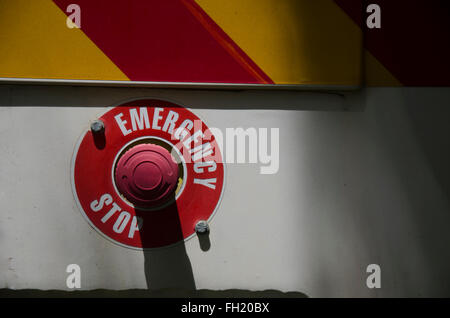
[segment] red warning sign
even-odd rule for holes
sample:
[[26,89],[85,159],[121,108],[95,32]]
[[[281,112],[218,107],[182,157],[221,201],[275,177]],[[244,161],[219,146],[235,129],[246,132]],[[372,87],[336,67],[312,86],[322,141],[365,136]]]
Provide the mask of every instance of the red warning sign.
[[204,122],[186,108],[167,101],[152,99],[131,101],[111,109],[91,124],[91,128],[82,135],[76,146],[72,161],[71,173],[74,196],[81,211],[91,226],[108,239],[122,246],[138,249],[145,248],[156,248],[174,244],[190,237],[194,234],[195,224],[201,220],[210,220],[216,210],[222,195],[224,186],[224,166],[220,149],[213,135]]

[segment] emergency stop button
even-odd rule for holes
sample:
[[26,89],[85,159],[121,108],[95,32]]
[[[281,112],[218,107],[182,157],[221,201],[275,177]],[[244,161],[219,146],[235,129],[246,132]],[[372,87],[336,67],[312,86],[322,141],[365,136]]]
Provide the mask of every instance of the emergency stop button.
[[118,191],[130,202],[137,207],[146,208],[154,208],[162,205],[174,197],[178,182],[179,172],[178,166],[169,151],[163,147],[153,144],[139,144],[127,150],[119,160],[115,170],[115,180]]
[[196,233],[208,233],[208,223],[216,212],[224,191],[225,166],[219,144],[205,123],[196,115],[186,108],[168,101],[156,99],[136,99],[111,108],[91,123],[90,129],[85,129],[75,146],[71,164],[71,182],[75,200],[82,214],[91,226],[105,238],[120,246],[135,249],[146,249],[166,247],[191,238]]

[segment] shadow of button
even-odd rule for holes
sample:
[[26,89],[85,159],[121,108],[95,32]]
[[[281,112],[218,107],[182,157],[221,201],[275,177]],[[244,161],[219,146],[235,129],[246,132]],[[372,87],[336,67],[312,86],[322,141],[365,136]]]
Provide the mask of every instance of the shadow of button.
[[[196,289],[191,263],[187,254],[179,216],[179,212],[175,203],[168,207],[154,211],[135,209],[136,215],[145,219],[145,223],[152,222],[158,226],[145,227],[145,224],[139,232],[141,238],[142,246],[147,247],[144,250],[144,262],[146,282],[149,290],[171,289],[192,290]],[[150,248],[155,246],[155,242],[158,242],[160,248]]]

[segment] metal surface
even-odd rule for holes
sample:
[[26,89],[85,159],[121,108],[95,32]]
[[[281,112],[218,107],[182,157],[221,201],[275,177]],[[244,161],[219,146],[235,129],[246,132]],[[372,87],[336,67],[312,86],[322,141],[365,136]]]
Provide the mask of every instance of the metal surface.
[[203,220],[201,221],[199,221],[195,226],[195,231],[199,234],[204,234],[209,232],[209,226],[207,222]]
[[78,80],[56,79],[36,79],[8,78],[0,77],[1,82],[8,84],[50,85],[66,85],[89,86],[112,87],[130,87],[153,88],[165,88],[188,89],[215,89],[238,90],[247,90],[251,89],[262,90],[299,90],[306,91],[310,90],[327,91],[348,91],[360,89],[361,85],[338,85],[318,84],[314,85],[306,84],[245,84],[219,83],[200,83],[178,82],[165,82],[143,81],[124,81],[102,80]]
[[100,120],[94,120],[91,124],[91,130],[94,134],[98,134],[104,132],[105,127],[103,122]]
[[[157,90],[55,86],[0,86],[0,288],[66,289],[67,265],[78,264],[82,270],[81,289],[179,288],[301,291],[311,297],[449,296],[450,252],[446,244],[450,239],[448,227],[450,221],[448,169],[448,109],[450,90],[443,88],[374,88],[350,94],[334,94],[299,92]],[[210,248],[204,252],[196,237],[176,246],[154,251],[137,251],[117,246],[96,233],[81,216],[72,194],[70,179],[70,164],[76,142],[84,128],[88,131],[90,120],[96,119],[110,106],[129,99],[150,96],[177,101],[188,106],[210,126],[224,130],[228,127],[276,127],[280,129],[280,162],[278,174],[261,176],[259,164],[227,164],[227,184],[219,210],[211,223]],[[368,264],[380,264],[382,289],[368,289],[366,285]]]

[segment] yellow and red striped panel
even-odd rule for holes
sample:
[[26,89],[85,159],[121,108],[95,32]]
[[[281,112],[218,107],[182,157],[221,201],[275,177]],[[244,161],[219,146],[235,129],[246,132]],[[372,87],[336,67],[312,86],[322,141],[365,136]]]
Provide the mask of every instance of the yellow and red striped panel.
[[[443,56],[449,52],[447,45],[424,40],[428,47],[422,48],[417,40],[426,37],[416,34],[401,37],[408,43],[402,43],[394,38],[403,23],[396,23],[393,15],[403,2],[379,1],[383,7],[383,26],[381,30],[366,30],[363,25],[364,1],[359,0],[117,0],[0,0],[0,79],[46,79],[156,82],[161,83],[198,83],[314,85],[323,86],[397,85],[449,84],[445,76],[432,76],[429,69],[439,63],[446,69],[448,62],[443,63]],[[71,29],[66,26],[67,8],[73,2],[81,7],[81,29]],[[415,9],[429,15],[442,8],[434,8],[419,0],[411,0]],[[420,66],[416,53],[423,53],[432,48],[437,59],[426,60],[426,66]],[[427,39],[436,31],[436,23],[445,23],[440,21],[426,27]]]
[[[361,32],[354,22],[331,0],[310,1],[282,0],[207,1],[181,0],[122,0],[118,1],[98,0],[34,0],[0,0],[0,38],[3,48],[0,52],[0,78],[58,79],[209,83],[255,84],[285,84],[360,85]],[[81,29],[69,29],[66,25],[66,8],[71,3],[77,3],[81,9]]]

